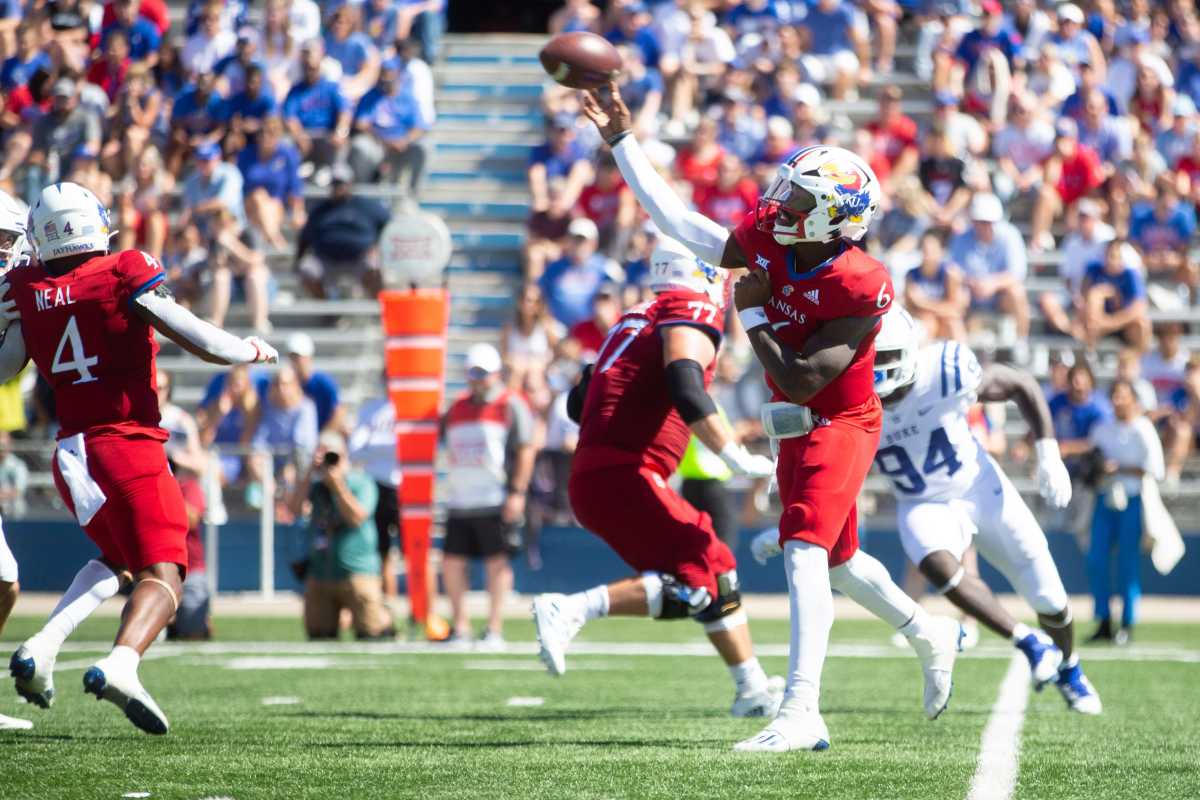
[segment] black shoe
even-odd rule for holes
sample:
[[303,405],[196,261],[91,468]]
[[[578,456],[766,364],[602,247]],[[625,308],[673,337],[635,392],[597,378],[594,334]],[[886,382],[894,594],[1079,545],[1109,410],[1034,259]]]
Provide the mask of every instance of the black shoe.
[[1088,644],[1103,643],[1109,643],[1113,641],[1114,636],[1110,619],[1106,619],[1101,620],[1095,632],[1086,640]]
[[1130,644],[1132,640],[1132,626],[1125,626],[1118,630],[1113,637],[1113,643],[1118,646],[1126,646]]

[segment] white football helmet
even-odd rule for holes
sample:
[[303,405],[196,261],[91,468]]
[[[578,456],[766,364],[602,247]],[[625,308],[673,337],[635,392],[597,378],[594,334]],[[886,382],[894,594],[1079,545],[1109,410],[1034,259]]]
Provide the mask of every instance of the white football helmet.
[[881,199],[880,184],[873,171],[864,160],[851,151],[836,146],[816,145],[801,149],[780,166],[774,179],[760,199],[756,211],[756,228],[771,235],[781,244],[790,245],[802,242],[829,242],[842,238],[854,241],[862,239],[879,207]]
[[723,270],[706,263],[676,240],[660,235],[655,250],[651,253],[647,282],[647,286],[656,293],[676,289],[682,289],[707,294],[714,303],[721,303],[724,297],[725,277]]
[[111,233],[108,213],[93,193],[77,183],[61,182],[44,188],[29,212],[28,233],[35,254],[41,262],[91,252],[102,253],[108,252]]
[[879,398],[885,398],[900,389],[913,383],[916,379],[919,353],[923,337],[923,330],[903,307],[894,302],[888,312],[884,315],[881,328],[875,339],[874,386]]
[[0,191],[0,272],[4,272],[18,265],[27,250],[26,226],[28,219],[28,209],[20,202],[5,192]]

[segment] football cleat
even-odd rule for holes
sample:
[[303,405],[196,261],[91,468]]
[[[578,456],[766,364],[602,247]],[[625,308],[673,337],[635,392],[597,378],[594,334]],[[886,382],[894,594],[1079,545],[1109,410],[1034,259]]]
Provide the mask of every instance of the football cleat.
[[960,651],[970,650],[978,646],[980,639],[980,631],[979,624],[972,619],[962,621],[962,626],[964,633],[960,646]]
[[48,709],[53,705],[55,693],[53,682],[53,673],[57,652],[40,646],[35,637],[28,640],[14,652],[10,660],[10,673],[15,680],[14,685],[18,694],[28,702],[41,708]]
[[1047,683],[1055,679],[1063,659],[1062,651],[1046,636],[1038,631],[1034,631],[1015,643],[1016,648],[1022,652],[1028,660],[1034,687],[1037,691],[1041,691]]
[[560,676],[566,672],[565,655],[568,645],[584,624],[583,615],[568,602],[566,595],[556,593],[539,595],[533,600],[532,612],[539,649],[539,657],[551,675]]
[[964,634],[962,627],[958,621],[948,617],[932,616],[919,634],[907,638],[921,662],[924,680],[923,697],[924,712],[929,720],[936,719],[948,707],[953,687],[952,673],[957,654],[961,649],[961,642]]
[[1102,705],[1100,697],[1082,670],[1081,665],[1077,662],[1072,666],[1059,668],[1055,683],[1070,709],[1082,714],[1095,715],[1102,713]]
[[504,652],[507,646],[502,634],[490,631],[487,631],[475,641],[474,646],[477,651],[486,652]]
[[740,752],[761,752],[778,753],[801,750],[820,751],[829,749],[829,735],[828,730],[818,710],[803,704],[795,698],[790,698],[782,704],[778,716],[758,734],[734,745],[734,750]]
[[33,723],[28,720],[15,718],[0,714],[0,730],[27,730],[33,728]]
[[780,675],[769,678],[765,689],[759,692],[737,693],[731,708],[731,715],[738,718],[753,717],[761,717],[772,718],[776,716],[781,706],[785,687],[785,681]]
[[98,700],[107,700],[117,706],[136,727],[149,734],[162,735],[168,732],[169,724],[165,715],[139,681],[135,670],[122,669],[111,663],[106,657],[87,669],[83,677],[84,692],[97,696]]

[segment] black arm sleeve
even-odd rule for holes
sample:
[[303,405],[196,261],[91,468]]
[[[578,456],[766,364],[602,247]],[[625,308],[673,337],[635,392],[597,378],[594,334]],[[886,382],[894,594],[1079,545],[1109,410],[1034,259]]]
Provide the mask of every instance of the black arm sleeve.
[[675,407],[684,421],[689,425],[717,411],[715,404],[705,389],[704,380],[704,370],[697,361],[690,359],[678,359],[667,364],[665,368],[665,376],[669,394]]
[[578,382],[569,392],[567,402],[567,413],[569,418],[577,424],[581,424],[581,417],[594,365],[588,363],[583,369]]

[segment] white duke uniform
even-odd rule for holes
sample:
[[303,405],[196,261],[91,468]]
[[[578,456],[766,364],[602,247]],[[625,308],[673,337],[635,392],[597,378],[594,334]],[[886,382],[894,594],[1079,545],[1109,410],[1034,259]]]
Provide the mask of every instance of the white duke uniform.
[[904,399],[884,407],[883,431],[874,463],[892,481],[902,546],[914,565],[937,550],[946,550],[960,560],[974,537],[979,551],[1040,614],[1055,614],[1067,607],[1067,596],[1048,548],[1045,534],[1009,479],[970,431],[966,412],[975,403],[982,376],[981,366],[969,348],[956,342],[938,342],[925,346],[919,354],[916,381]]

